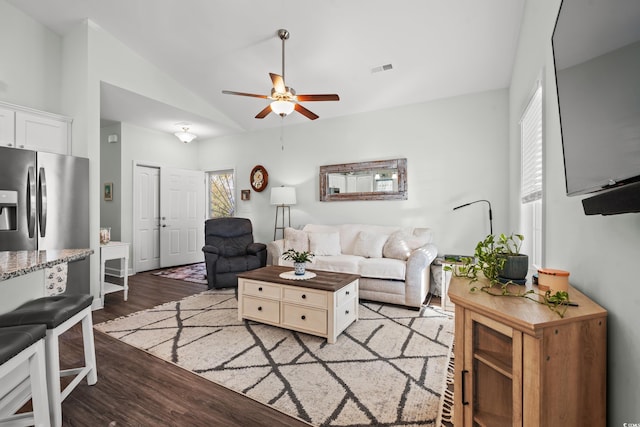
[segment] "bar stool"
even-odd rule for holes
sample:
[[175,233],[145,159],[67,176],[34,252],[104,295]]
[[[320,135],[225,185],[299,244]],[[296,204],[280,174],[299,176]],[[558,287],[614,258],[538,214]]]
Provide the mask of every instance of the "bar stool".
[[[44,338],[46,334],[46,325],[26,325],[0,328],[0,425],[25,425],[46,426],[50,425],[45,370],[45,349]],[[33,410],[32,412],[15,414],[27,401],[31,398]]]
[[[93,299],[91,295],[58,295],[36,299],[28,302],[10,312],[0,315],[0,327],[33,324],[46,324],[45,350],[48,399],[51,425],[55,427],[62,426],[62,414],[61,403],[86,375],[88,385],[94,385],[97,381],[97,374],[91,308],[91,304]],[[85,366],[61,371],[59,359],[59,336],[73,326],[82,321],[82,326]],[[60,377],[75,375],[71,382],[61,392]]]

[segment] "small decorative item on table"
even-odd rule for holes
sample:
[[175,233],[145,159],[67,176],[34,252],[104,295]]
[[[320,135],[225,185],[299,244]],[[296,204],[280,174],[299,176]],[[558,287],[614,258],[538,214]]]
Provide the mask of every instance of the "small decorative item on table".
[[100,228],[100,244],[106,244],[110,242],[110,231],[111,231],[110,227],[102,227],[104,228]]
[[294,270],[296,275],[303,275],[305,274],[306,264],[305,262],[294,262]]
[[562,291],[567,292],[569,287],[568,279],[570,274],[568,271],[546,268],[540,268],[538,271],[538,286],[540,290],[547,291],[549,290],[553,292]]
[[294,265],[295,275],[301,276],[305,275],[306,265],[307,262],[311,262],[315,255],[307,251],[298,252],[293,249],[289,249],[283,253],[282,258],[285,260],[293,261]]

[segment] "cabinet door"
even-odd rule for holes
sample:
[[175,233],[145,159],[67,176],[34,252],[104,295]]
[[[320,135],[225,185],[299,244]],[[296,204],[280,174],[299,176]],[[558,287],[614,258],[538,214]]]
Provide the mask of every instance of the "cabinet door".
[[50,117],[33,114],[27,112],[17,111],[15,116],[16,128],[15,135],[16,147],[38,151],[42,151],[66,155],[69,154],[68,138],[69,134],[69,122],[64,120],[60,120]]
[[12,110],[0,107],[0,146],[10,147],[14,147],[15,143],[15,112]]
[[514,329],[467,309],[465,318],[464,369],[465,396],[469,396],[464,412],[464,426],[522,426],[522,334]]

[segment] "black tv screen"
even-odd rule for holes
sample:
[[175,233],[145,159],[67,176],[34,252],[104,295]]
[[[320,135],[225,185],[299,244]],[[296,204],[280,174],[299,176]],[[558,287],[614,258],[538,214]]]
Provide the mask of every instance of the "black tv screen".
[[640,0],[563,0],[561,6],[552,38],[561,126],[567,194],[572,196],[620,186],[640,179]]

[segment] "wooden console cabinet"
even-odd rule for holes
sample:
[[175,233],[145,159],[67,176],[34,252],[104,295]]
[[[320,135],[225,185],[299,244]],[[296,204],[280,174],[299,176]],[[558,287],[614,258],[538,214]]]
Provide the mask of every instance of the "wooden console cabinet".
[[570,300],[579,306],[568,308],[563,318],[545,306],[523,298],[494,296],[479,291],[472,293],[467,279],[452,277],[448,293],[455,306],[455,335],[454,426],[537,426],[541,427],[566,426],[606,426],[606,346],[607,312],[573,287],[569,289]]

